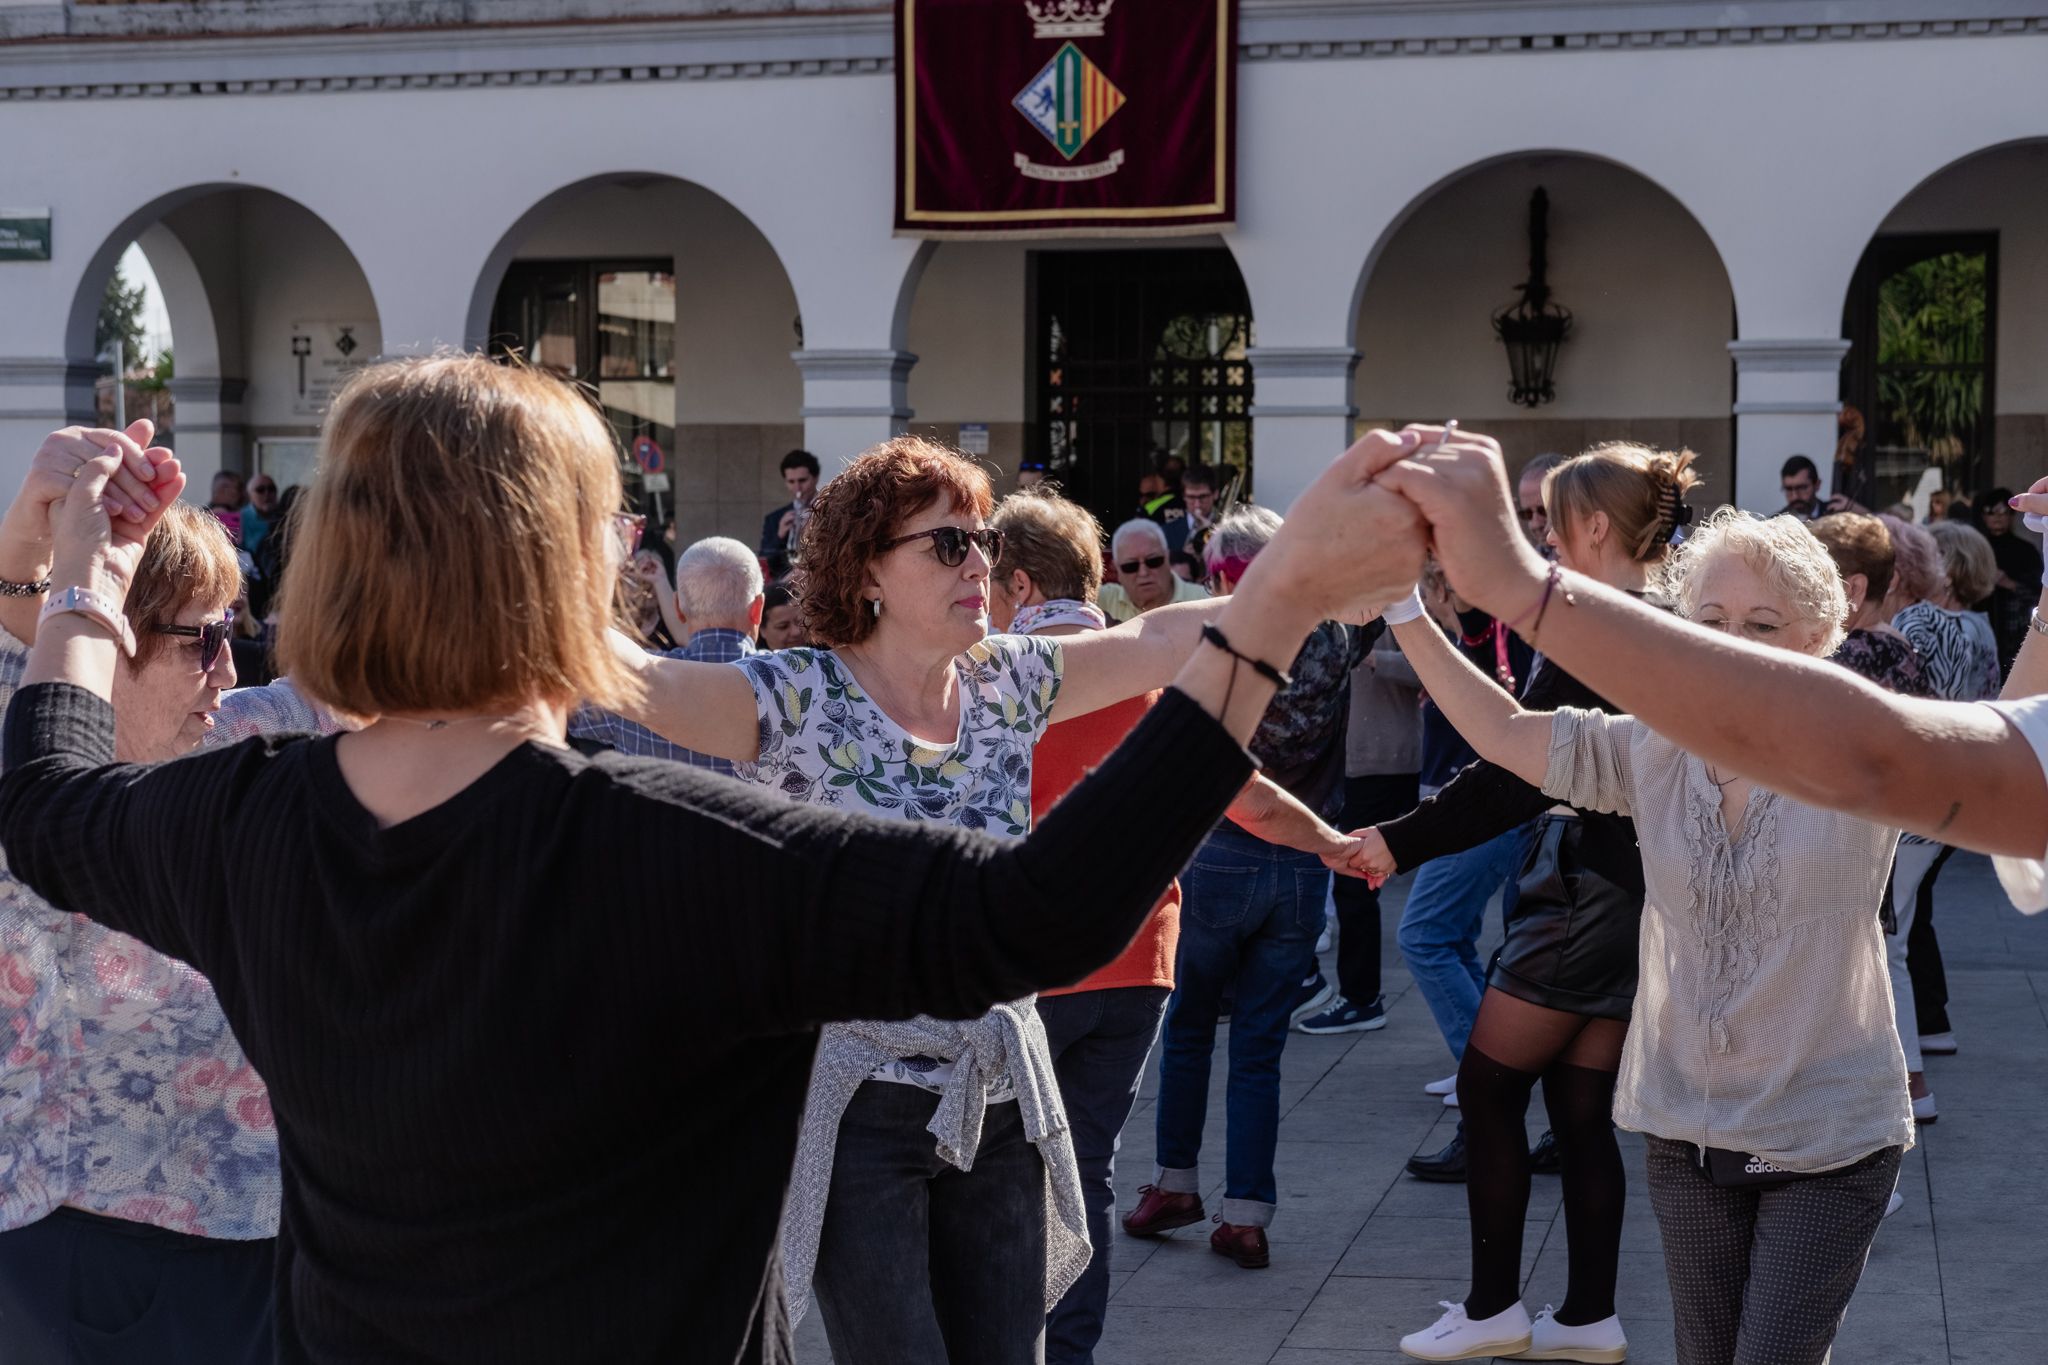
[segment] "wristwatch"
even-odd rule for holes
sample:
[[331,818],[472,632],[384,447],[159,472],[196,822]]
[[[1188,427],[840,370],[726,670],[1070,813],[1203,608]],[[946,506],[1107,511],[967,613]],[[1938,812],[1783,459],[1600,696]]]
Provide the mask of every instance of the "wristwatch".
[[54,592],[40,612],[39,622],[46,622],[56,616],[67,614],[81,615],[106,629],[114,638],[128,657],[133,658],[136,652],[136,640],[129,622],[108,600],[87,589],[73,585]]

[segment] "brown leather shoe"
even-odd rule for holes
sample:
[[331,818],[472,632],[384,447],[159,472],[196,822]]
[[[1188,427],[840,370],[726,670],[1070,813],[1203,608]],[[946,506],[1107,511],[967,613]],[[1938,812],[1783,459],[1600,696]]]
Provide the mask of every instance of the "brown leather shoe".
[[1137,1205],[1122,1217],[1122,1226],[1130,1236],[1149,1237],[1201,1222],[1206,1216],[1199,1194],[1164,1191],[1153,1185],[1140,1186],[1140,1199]]
[[1270,1265],[1269,1245],[1263,1228],[1247,1225],[1235,1225],[1223,1222],[1218,1215],[1218,1225],[1210,1240],[1211,1250],[1231,1258],[1239,1267],[1247,1269],[1266,1268]]

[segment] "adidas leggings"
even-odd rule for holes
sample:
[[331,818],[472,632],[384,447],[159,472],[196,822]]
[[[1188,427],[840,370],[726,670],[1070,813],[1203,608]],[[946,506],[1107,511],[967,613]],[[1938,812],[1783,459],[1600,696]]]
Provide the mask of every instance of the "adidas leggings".
[[1674,1314],[1678,1365],[1825,1365],[1897,1178],[1903,1149],[1886,1147],[1839,1171],[1777,1186],[1724,1189],[1711,1183],[1692,1144],[1647,1137],[1647,1185],[1660,1229]]

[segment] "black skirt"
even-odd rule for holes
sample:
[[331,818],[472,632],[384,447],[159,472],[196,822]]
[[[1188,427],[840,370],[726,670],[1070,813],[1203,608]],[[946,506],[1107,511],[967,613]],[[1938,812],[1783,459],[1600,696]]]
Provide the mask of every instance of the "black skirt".
[[1628,1020],[1637,984],[1640,921],[1644,895],[1640,857],[1636,849],[1632,823],[1613,815],[1543,815],[1519,882],[1519,900],[1491,966],[1488,985],[1514,997],[1555,1010],[1592,1017]]

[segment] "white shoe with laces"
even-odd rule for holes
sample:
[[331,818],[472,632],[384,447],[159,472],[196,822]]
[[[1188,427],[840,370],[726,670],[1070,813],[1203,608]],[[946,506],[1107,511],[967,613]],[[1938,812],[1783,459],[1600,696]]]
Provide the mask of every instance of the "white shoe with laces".
[[1557,1323],[1553,1306],[1547,1305],[1536,1316],[1531,1326],[1531,1345],[1514,1359],[1587,1362],[1591,1365],[1613,1365],[1627,1358],[1627,1341],[1618,1317],[1611,1316],[1596,1323],[1574,1326]]
[[1429,1361],[1485,1360],[1497,1356],[1515,1356],[1527,1349],[1531,1342],[1531,1323],[1526,1310],[1520,1302],[1486,1320],[1470,1320],[1462,1304],[1440,1301],[1445,1313],[1430,1327],[1403,1337],[1399,1343],[1401,1351],[1414,1358]]
[[1911,1100],[1912,1113],[1916,1124],[1932,1124],[1938,1120],[1938,1111],[1935,1098],[1931,1093]]
[[1450,1076],[1426,1083],[1423,1089],[1426,1094],[1439,1097],[1453,1093],[1456,1088],[1457,1078],[1455,1073]]

